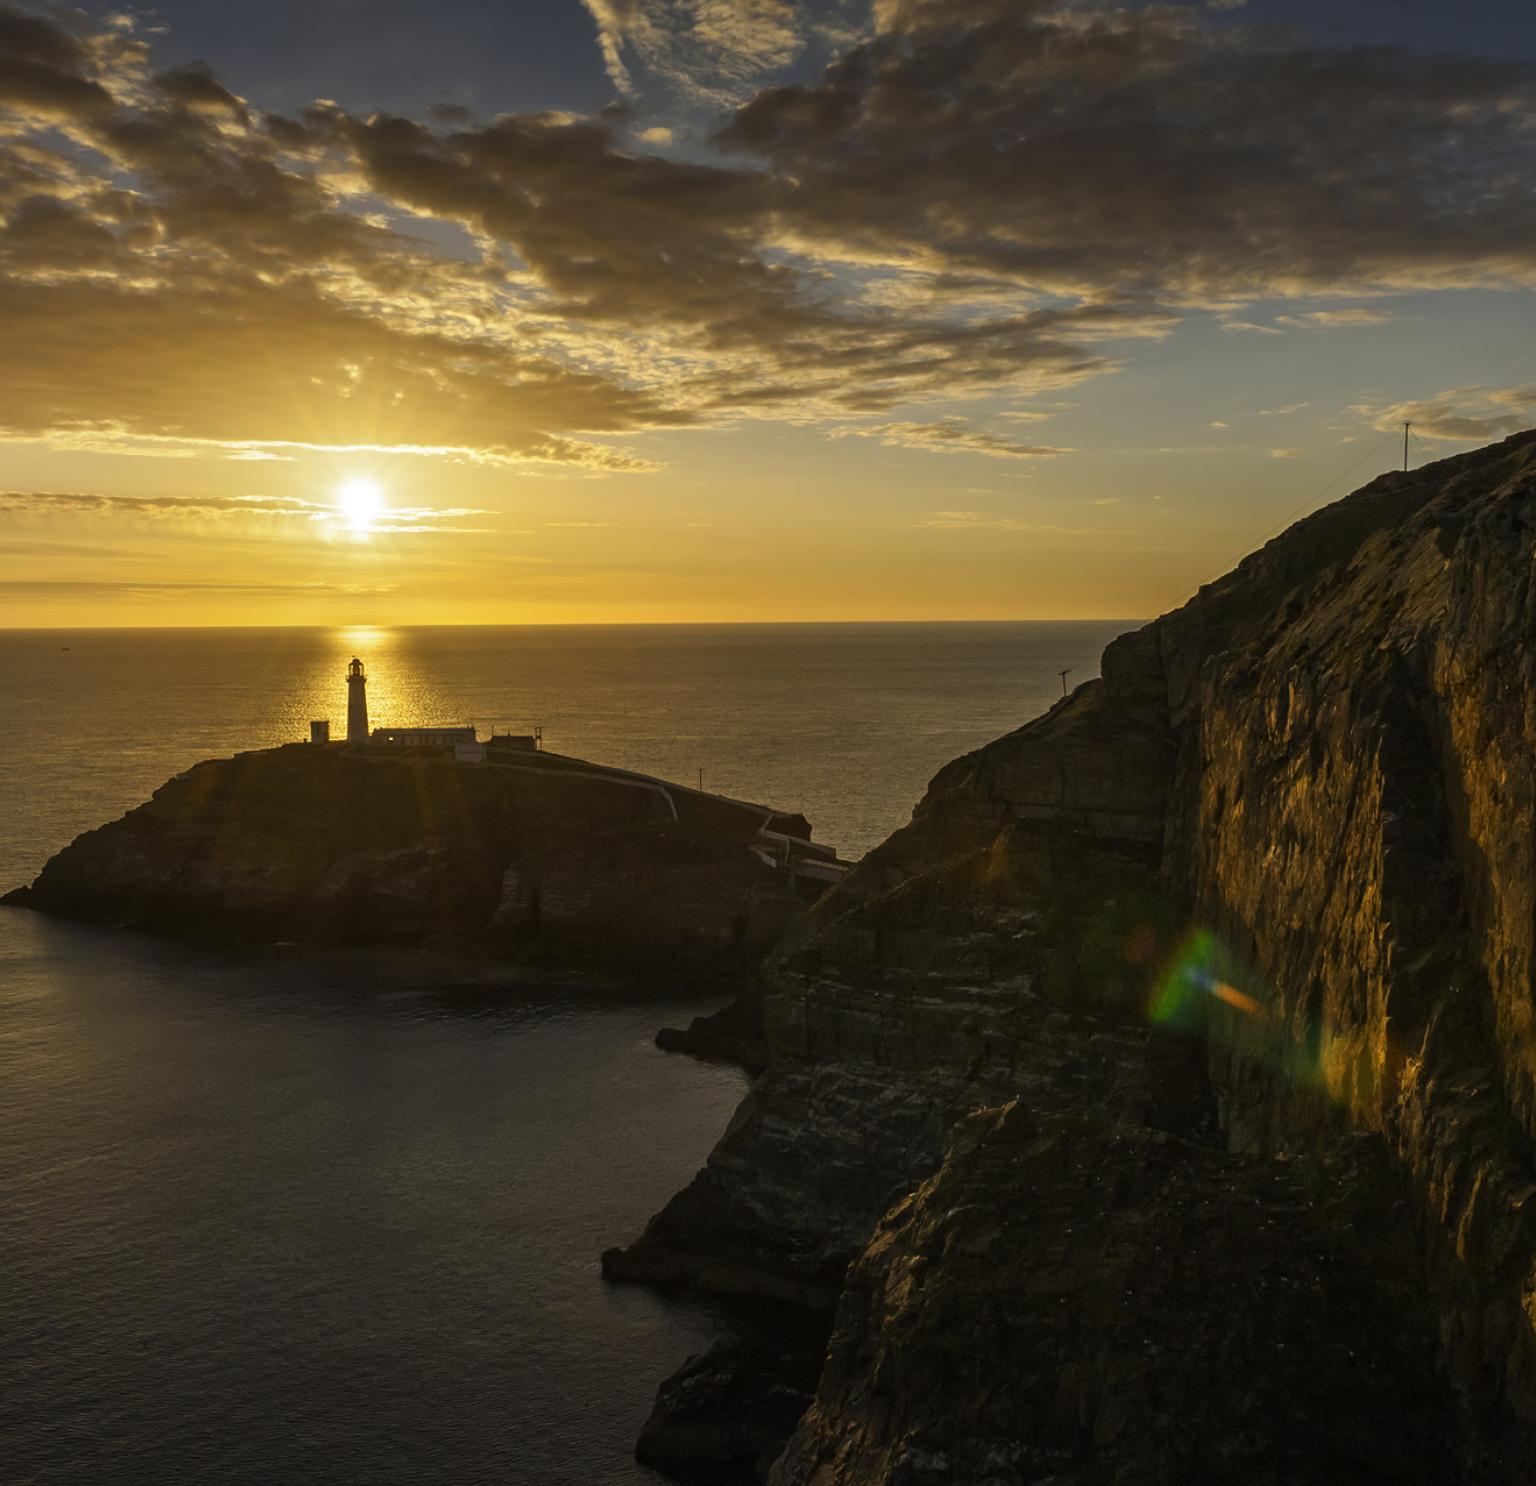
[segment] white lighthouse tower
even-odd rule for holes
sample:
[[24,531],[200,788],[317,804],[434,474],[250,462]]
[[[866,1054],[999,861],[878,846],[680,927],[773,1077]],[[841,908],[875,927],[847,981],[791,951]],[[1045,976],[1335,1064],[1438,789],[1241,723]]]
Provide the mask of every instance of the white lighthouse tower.
[[348,709],[347,742],[352,743],[366,743],[369,739],[369,729],[366,690],[366,677],[362,661],[354,656],[349,664],[347,672],[348,694]]

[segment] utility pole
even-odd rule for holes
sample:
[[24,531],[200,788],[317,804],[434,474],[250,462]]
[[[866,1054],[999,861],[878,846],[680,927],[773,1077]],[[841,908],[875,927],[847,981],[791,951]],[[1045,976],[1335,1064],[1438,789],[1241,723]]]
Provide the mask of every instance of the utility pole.
[[700,766],[697,771],[698,779],[698,789],[701,794],[703,791],[703,770]]
[[1071,672],[1072,668],[1065,668],[1059,672],[1062,683],[1062,690],[1064,698],[1068,693],[1067,682],[1066,678]]
[[1407,472],[1409,463],[1409,432],[1412,426],[1410,421],[1405,421],[1403,425],[1403,471]]

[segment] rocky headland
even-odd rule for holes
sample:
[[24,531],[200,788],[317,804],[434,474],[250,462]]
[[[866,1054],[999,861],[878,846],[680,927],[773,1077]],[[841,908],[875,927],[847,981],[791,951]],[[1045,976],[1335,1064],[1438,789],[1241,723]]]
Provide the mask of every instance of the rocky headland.
[[[941,770],[912,818],[788,930],[771,958],[757,1080],[701,1173],[604,1267],[612,1278],[734,1296],[823,1318],[831,1340],[814,1398],[766,1475],[777,1486],[1529,1481],[1536,1455],[1536,533],[1536,432],[1411,472],[1389,474],[1300,522],[1174,612],[1109,646],[1100,675],[1039,719]],[[667,1385],[699,1413],[685,1370]],[[738,1427],[735,1459],[761,1443]]]
[[574,966],[597,965],[630,971],[745,975],[820,887],[785,866],[799,852],[814,852],[804,817],[725,799],[555,754],[524,753],[481,766],[460,764],[446,749],[296,744],[199,764],[166,783],[145,804],[77,839],[48,862],[34,883],[4,901],[79,919],[228,941],[415,946]]

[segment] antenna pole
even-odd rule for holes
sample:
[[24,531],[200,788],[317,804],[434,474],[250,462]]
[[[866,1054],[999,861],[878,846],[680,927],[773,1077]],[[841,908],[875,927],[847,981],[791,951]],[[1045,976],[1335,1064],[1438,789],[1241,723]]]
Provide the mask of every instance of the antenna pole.
[[1403,425],[1403,469],[1405,473],[1408,469],[1409,463],[1409,432],[1412,426],[1411,421],[1405,421]]
[[1062,683],[1062,689],[1064,698],[1068,693],[1067,682],[1066,678],[1071,672],[1072,668],[1066,668],[1059,672]]

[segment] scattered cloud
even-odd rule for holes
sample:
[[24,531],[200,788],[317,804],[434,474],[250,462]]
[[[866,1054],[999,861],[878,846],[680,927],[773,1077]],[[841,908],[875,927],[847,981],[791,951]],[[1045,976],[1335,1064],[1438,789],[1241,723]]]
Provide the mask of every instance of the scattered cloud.
[[1291,416],[1311,406],[1310,402],[1304,401],[1275,408],[1257,410],[1255,416],[1264,417],[1276,417]]
[[[215,520],[249,523],[276,522],[306,522],[325,529],[346,529],[349,519],[332,504],[292,496],[240,495],[110,495],[90,492],[0,491],[0,517],[106,516],[130,520],[181,522]],[[385,508],[368,529],[374,533],[476,533],[487,528],[463,526],[464,519],[496,514],[480,507],[394,506]]]
[[1388,311],[1361,307],[1330,310],[1321,310],[1278,316],[1281,323],[1299,328],[1350,328],[1374,326],[1390,322],[1396,317]]
[[1351,410],[1367,419],[1373,429],[1381,431],[1399,431],[1404,422],[1411,422],[1413,432],[1423,438],[1447,441],[1481,442],[1519,432],[1536,424],[1536,384],[1499,389],[1471,388],[1454,389],[1424,400],[1400,402],[1383,406],[1360,405]]
[[1223,420],[1212,420],[1209,424],[1209,428],[1220,430],[1230,428],[1230,423]]
[[0,593],[26,599],[43,599],[52,597],[136,600],[211,594],[231,596],[282,599],[305,598],[386,598],[399,592],[400,584],[348,584],[304,582],[183,581],[148,579],[136,581],[93,580],[0,580]]
[[1306,451],[1299,448],[1276,448],[1268,451],[1268,457],[1275,459],[1289,459],[1302,457]]
[[934,512],[927,518],[911,523],[917,529],[963,530],[983,530],[1067,534],[1107,534],[1105,528],[1068,525],[1014,517],[999,517],[983,511],[969,510],[943,510]]
[[806,45],[806,20],[802,7],[779,0],[583,0],[598,29],[598,40],[610,79],[623,95],[666,90],[696,101],[724,104],[744,96],[758,79],[792,61]]
[[966,527],[993,524],[983,512],[967,510],[940,510],[932,513],[929,517],[913,524],[923,528],[936,527],[940,528],[957,527]]
[[998,458],[1022,459],[1055,457],[1074,451],[1064,448],[1022,444],[1001,435],[972,428],[962,419],[952,417],[929,423],[913,422],[893,422],[870,426],[854,426],[835,430],[833,437],[856,437],[877,439],[883,446],[913,449],[939,453],[975,454]]

